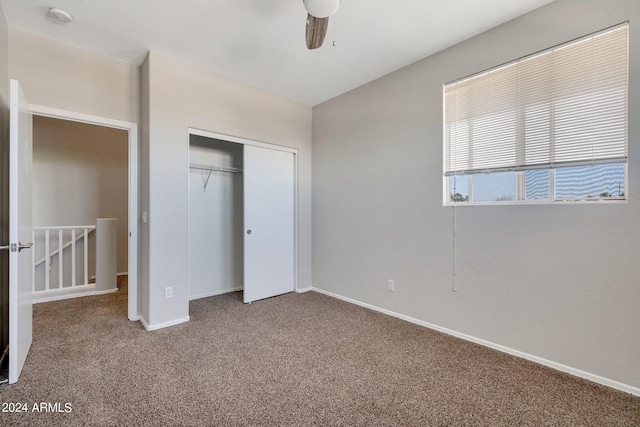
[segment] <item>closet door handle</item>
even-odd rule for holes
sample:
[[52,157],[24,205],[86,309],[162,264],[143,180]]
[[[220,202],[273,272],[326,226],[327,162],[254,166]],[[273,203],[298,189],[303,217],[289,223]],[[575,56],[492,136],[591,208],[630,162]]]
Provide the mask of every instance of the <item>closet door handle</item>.
[[249,229],[245,232],[249,235],[253,232],[251,231],[253,230]]

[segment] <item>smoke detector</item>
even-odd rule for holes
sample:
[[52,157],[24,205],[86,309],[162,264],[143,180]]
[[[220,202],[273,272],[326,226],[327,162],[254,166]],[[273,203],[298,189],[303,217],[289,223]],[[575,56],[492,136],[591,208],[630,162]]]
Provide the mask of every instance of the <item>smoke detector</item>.
[[59,21],[64,23],[68,23],[72,22],[73,18],[68,12],[62,9],[58,8],[51,8],[48,14]]

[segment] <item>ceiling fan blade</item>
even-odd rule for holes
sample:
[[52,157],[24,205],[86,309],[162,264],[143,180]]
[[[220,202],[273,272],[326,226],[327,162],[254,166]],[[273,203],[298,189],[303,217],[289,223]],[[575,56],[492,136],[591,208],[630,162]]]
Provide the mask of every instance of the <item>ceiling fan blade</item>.
[[327,31],[328,25],[329,17],[322,18],[318,18],[308,14],[307,18],[306,31],[306,44],[308,49],[314,49],[318,48],[322,45]]

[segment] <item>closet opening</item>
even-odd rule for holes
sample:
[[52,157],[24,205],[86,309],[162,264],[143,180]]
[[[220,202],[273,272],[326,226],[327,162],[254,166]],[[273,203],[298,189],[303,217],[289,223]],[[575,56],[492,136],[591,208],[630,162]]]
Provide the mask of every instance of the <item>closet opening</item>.
[[242,145],[226,141],[190,134],[189,152],[189,300],[197,299],[231,292],[243,290],[243,164]]
[[188,289],[189,301],[242,290],[243,301],[247,303],[295,291],[297,283],[297,150],[290,148],[190,128],[189,135],[188,263]]

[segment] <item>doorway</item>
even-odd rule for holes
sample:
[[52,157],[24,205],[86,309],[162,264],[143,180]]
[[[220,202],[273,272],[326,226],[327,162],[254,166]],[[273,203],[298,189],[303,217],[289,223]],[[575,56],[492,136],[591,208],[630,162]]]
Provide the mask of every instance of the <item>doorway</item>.
[[138,314],[138,124],[110,119],[46,107],[32,105],[34,120],[36,116],[45,119],[55,119],[119,130],[126,133],[127,145],[127,187],[128,193],[126,218],[120,223],[119,227],[126,229],[127,246],[128,294],[128,319],[133,321],[139,319]]
[[128,136],[126,130],[36,115],[33,118],[32,220],[35,264],[33,281],[34,303],[90,294],[112,292],[117,290],[117,278],[102,283],[98,289],[93,283],[97,268],[95,260],[97,234],[104,234],[106,223],[115,234],[115,266],[111,265],[121,281],[125,281],[128,270],[128,231],[127,227],[128,207]]

